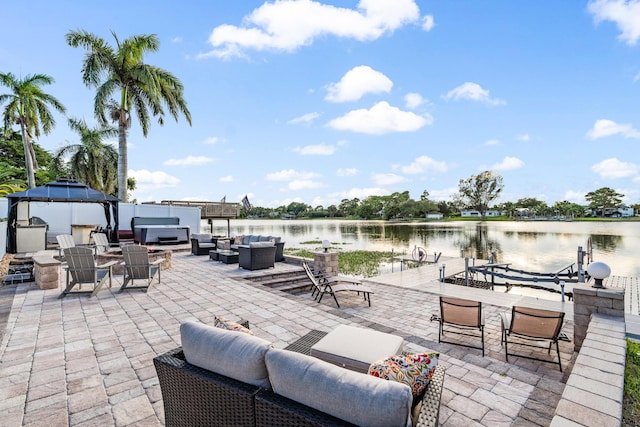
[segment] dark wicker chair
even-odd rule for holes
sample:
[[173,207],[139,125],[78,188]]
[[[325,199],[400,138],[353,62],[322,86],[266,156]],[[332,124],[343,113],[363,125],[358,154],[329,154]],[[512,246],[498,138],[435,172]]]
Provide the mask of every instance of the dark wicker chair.
[[209,250],[216,250],[216,243],[212,238],[211,242],[202,242],[196,238],[191,238],[191,253],[194,255],[209,255]]
[[243,246],[238,247],[239,255],[239,267],[249,270],[254,270],[270,268],[275,266],[276,246],[253,247]]

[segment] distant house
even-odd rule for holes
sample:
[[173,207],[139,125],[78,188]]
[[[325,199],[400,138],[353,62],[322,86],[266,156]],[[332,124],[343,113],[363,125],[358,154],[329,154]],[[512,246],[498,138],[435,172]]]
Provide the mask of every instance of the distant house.
[[439,212],[430,212],[426,214],[426,218],[429,219],[434,219],[439,220],[443,219],[443,214]]
[[[604,208],[604,216],[607,217],[619,218],[622,217],[633,217],[635,213],[634,208],[627,206],[623,206],[616,208]],[[595,217],[602,216],[602,209],[591,209],[591,215]]]
[[[481,217],[481,213],[479,211],[475,210],[462,210],[461,212],[461,216],[464,217]],[[486,213],[486,217],[494,217],[501,216],[502,212],[494,210],[488,210]]]

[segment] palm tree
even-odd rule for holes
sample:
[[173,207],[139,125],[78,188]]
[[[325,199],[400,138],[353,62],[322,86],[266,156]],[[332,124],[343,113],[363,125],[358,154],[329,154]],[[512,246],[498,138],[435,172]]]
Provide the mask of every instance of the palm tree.
[[80,143],[68,145],[59,149],[55,155],[55,160],[58,165],[63,164],[66,157],[70,155],[69,164],[70,171],[75,179],[86,184],[90,187],[107,194],[115,193],[117,182],[117,164],[118,154],[115,148],[102,142],[106,138],[118,136],[118,131],[115,127],[104,126],[89,128],[84,120],[69,118],[69,127],[80,135]]
[[14,124],[19,124],[23,141],[28,188],[35,188],[35,170],[38,166],[34,149],[32,143],[33,137],[40,138],[40,128],[47,135],[55,125],[55,121],[48,107],[51,106],[61,113],[65,113],[65,107],[54,97],[42,91],[41,86],[54,83],[54,79],[47,75],[41,74],[27,75],[23,80],[10,73],[0,73],[0,83],[10,89],[12,93],[0,95],[0,104],[7,102],[3,112],[3,118],[5,129]]
[[[132,115],[136,116],[142,128],[143,136],[147,137],[151,116],[157,117],[159,125],[164,124],[165,106],[176,122],[180,112],[184,115],[188,123],[191,124],[191,116],[183,96],[183,86],[179,79],[167,71],[143,62],[145,53],[159,50],[159,41],[156,35],[136,35],[122,41],[112,32],[116,44],[115,49],[99,37],[83,30],[69,32],[66,36],[67,43],[73,47],[83,46],[88,52],[83,61],[82,74],[83,82],[89,87],[97,87],[94,102],[94,112],[101,124],[108,124],[107,117],[118,124],[119,143],[118,170],[118,195],[121,201],[127,201],[127,175],[128,169],[127,146],[127,131],[131,124]],[[112,99],[113,95],[119,95],[119,102]]]

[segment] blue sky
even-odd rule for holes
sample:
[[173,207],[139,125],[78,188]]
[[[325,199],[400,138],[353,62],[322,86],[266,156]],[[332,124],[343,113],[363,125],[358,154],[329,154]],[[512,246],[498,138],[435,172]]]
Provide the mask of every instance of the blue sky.
[[[489,169],[504,176],[503,202],[532,196],[552,204],[560,199],[583,203],[585,193],[607,185],[626,195],[625,203],[640,203],[640,1],[607,0],[542,2],[525,0],[463,1],[362,0],[358,1],[239,1],[235,0],[128,2],[33,1],[27,9],[16,1],[4,4],[0,40],[0,71],[23,75],[44,72],[57,81],[46,89],[67,107],[67,115],[93,121],[93,91],[82,84],[80,72],[84,50],[66,45],[65,33],[82,28],[113,43],[112,30],[122,39],[137,34],[156,33],[161,42],[160,51],[148,56],[146,62],[169,70],[182,80],[193,123],[167,121],[163,127],[154,122],[146,139],[135,121],[129,135],[129,166],[140,187],[133,194],[138,201],[181,200],[239,201],[246,193],[254,205],[276,207],[294,201],[326,206],[345,200],[408,190],[416,200],[426,189],[433,199],[446,200],[457,191],[459,180]],[[38,142],[50,151],[79,140],[59,115],[56,129]]]

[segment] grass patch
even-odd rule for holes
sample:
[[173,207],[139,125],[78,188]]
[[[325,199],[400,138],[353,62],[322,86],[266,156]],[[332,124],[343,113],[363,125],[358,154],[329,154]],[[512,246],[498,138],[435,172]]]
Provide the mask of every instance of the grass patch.
[[[339,265],[339,271],[343,274],[357,276],[365,278],[379,275],[380,268],[384,263],[388,263],[392,261],[392,252],[380,251],[371,251],[358,250],[354,251],[339,251],[338,259]],[[289,255],[309,258],[313,259],[315,251],[311,251],[306,249],[296,248],[285,248],[284,252]]]
[[624,383],[623,414],[622,426],[636,426],[640,425],[640,343],[627,339],[627,345]]

